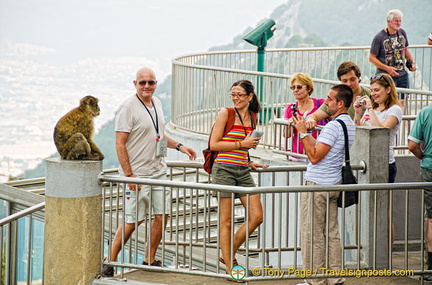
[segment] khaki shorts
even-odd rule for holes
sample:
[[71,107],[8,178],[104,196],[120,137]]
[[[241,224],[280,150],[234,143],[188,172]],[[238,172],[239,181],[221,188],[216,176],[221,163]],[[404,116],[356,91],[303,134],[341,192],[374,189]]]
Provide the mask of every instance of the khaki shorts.
[[[228,165],[226,164],[215,163],[212,168],[212,183],[215,184],[237,186],[250,187],[254,187],[256,186],[251,175],[249,167]],[[220,197],[231,197],[231,192],[220,192]],[[236,198],[243,196],[247,196],[247,194],[234,193]],[[213,191],[213,196],[217,197],[218,191]]]
[[[425,208],[426,214],[428,219],[432,219],[432,188],[426,188],[424,192],[424,198]],[[432,169],[421,168],[421,175],[422,181],[427,182],[432,182]]]
[[[126,183],[125,200],[125,223],[134,223],[136,222],[135,218],[138,217],[138,221],[143,221],[148,213],[149,206],[148,204],[150,197],[150,192],[151,190],[152,204],[152,214],[155,215],[159,214],[163,214],[163,205],[165,202],[165,214],[169,214],[170,208],[170,189],[166,187],[161,186],[149,185],[141,185],[141,191],[133,191],[129,190]],[[165,173],[147,176],[139,176],[139,178],[147,178],[163,180],[167,180],[167,177]],[[138,216],[136,215],[138,210]]]

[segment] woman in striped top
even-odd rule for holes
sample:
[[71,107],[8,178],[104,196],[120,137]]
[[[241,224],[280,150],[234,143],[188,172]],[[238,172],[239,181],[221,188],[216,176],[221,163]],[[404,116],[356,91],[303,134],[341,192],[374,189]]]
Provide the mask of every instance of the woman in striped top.
[[[225,107],[219,112],[214,125],[210,142],[210,149],[220,152],[219,153],[212,168],[212,178],[214,184],[254,187],[255,184],[250,173],[250,168],[255,170],[260,167],[266,168],[269,165],[263,165],[250,161],[248,149],[257,147],[260,138],[252,138],[250,135],[254,129],[256,124],[256,115],[261,109],[257,96],[254,91],[254,85],[248,80],[241,80],[234,83],[231,88],[230,96],[234,105],[235,113],[235,117],[234,124],[229,132],[224,136],[225,125],[228,123],[228,111]],[[248,233],[246,233],[247,227],[244,222],[234,235],[233,246],[233,251],[231,256],[231,238],[232,206],[234,202],[231,193],[220,192],[219,198],[220,228],[220,242],[222,257],[218,260],[226,265],[226,271],[229,275],[232,266],[237,265],[235,257],[236,252],[246,239],[246,236],[252,234],[258,226],[262,223],[263,215],[262,207],[259,194],[254,194],[249,196],[249,207],[248,212],[249,218]],[[247,194],[235,193],[235,198],[239,198],[245,209],[247,204]]]

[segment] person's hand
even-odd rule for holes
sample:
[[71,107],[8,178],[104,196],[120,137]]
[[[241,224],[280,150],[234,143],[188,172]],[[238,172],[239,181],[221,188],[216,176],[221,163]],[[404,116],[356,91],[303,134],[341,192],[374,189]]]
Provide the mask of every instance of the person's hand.
[[307,129],[314,129],[316,127],[317,123],[314,118],[314,116],[310,115],[308,117],[307,115],[305,122]]
[[183,145],[179,147],[180,152],[181,152],[185,154],[189,157],[189,160],[195,160],[196,158],[196,152],[191,148],[187,147]]
[[413,72],[417,70],[416,65],[415,61],[414,63],[413,61],[412,64],[411,68],[408,69],[412,72]]
[[270,166],[268,165],[256,163],[252,161],[249,162],[249,167],[253,168],[252,169],[256,171],[257,170],[259,169],[257,168],[267,168]]
[[387,66],[387,69],[386,70],[389,75],[394,76],[398,76],[399,74],[398,69],[392,66]]
[[299,133],[306,133],[307,131],[307,127],[305,121],[303,117],[298,115],[294,115],[296,116],[293,116],[293,120],[295,128],[296,128]]
[[[132,191],[136,191],[136,190],[140,191],[142,186],[143,185],[139,184],[128,183],[127,185],[128,189]],[[136,177],[133,173],[131,176],[127,176],[130,177]]]
[[363,108],[368,109],[374,107],[372,106],[372,102],[371,100],[368,96],[364,96],[360,98],[363,100],[364,100],[364,104],[362,106]]
[[256,148],[259,143],[260,138],[252,138],[249,133],[249,135],[247,135],[245,139],[241,141],[241,147],[244,148]]

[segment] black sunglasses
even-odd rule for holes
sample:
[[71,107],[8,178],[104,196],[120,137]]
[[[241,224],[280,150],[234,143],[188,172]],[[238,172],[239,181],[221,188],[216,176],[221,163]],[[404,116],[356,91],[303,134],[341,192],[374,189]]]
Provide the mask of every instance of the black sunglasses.
[[146,86],[144,85],[149,84],[151,86],[155,85],[156,83],[157,82],[152,80],[150,81],[146,81],[142,80],[144,81],[139,81],[138,84],[142,86]]

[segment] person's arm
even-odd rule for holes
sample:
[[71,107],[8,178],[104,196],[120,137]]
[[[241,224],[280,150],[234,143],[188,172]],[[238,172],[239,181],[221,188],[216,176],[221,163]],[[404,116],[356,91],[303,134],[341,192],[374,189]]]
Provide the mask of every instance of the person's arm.
[[[129,177],[136,177],[132,170],[130,163],[129,157],[126,146],[126,143],[130,134],[126,132],[116,132],[116,151],[118,159],[119,162],[124,174],[124,176]],[[136,184],[134,184],[128,183],[128,187],[131,191],[135,191]],[[138,190],[140,190],[141,186],[142,185],[138,185]]]
[[393,76],[397,76],[398,74],[397,70],[395,67],[389,66],[383,63],[379,60],[375,54],[370,53],[369,57],[369,61],[376,66],[376,67],[385,71],[390,75]]
[[[327,154],[330,150],[332,146],[322,143],[318,142],[316,145],[316,140],[310,134],[301,140],[304,147],[304,149],[309,160],[312,164],[316,164],[322,160]],[[295,127],[300,134],[307,134],[307,128],[305,122],[303,118],[299,116],[295,117],[293,115],[293,120],[295,124]]]
[[316,127],[317,123],[318,122],[329,117],[329,115],[320,108],[313,113],[307,116],[305,122],[307,129],[312,129]]
[[[378,118],[373,108],[369,108],[371,107],[371,103],[370,101],[366,101],[366,106],[368,110],[369,115],[371,124],[373,126],[390,128],[388,129],[392,130],[399,122],[399,120],[395,112],[391,114],[390,114],[385,118],[384,122],[381,122]],[[399,115],[402,116],[402,114]]]
[[406,47],[405,50],[405,58],[410,61],[411,61],[412,65],[412,67],[408,69],[413,72],[417,70],[415,61],[414,61],[413,57],[410,52],[408,47]]
[[129,133],[125,132],[116,132],[116,149],[118,160],[125,176],[129,177],[133,175],[133,173],[131,167],[128,153],[126,147],[126,143],[128,139],[129,135]]
[[195,160],[196,158],[196,153],[193,149],[186,146],[176,141],[165,135],[164,136],[164,137],[167,141],[167,147],[171,148],[176,149],[181,152],[185,154],[189,157],[190,160]]
[[428,39],[428,45],[432,45],[432,32],[431,32]]
[[408,140],[408,148],[417,158],[422,159],[424,155],[424,154],[421,148],[420,143],[415,142],[411,140]]

